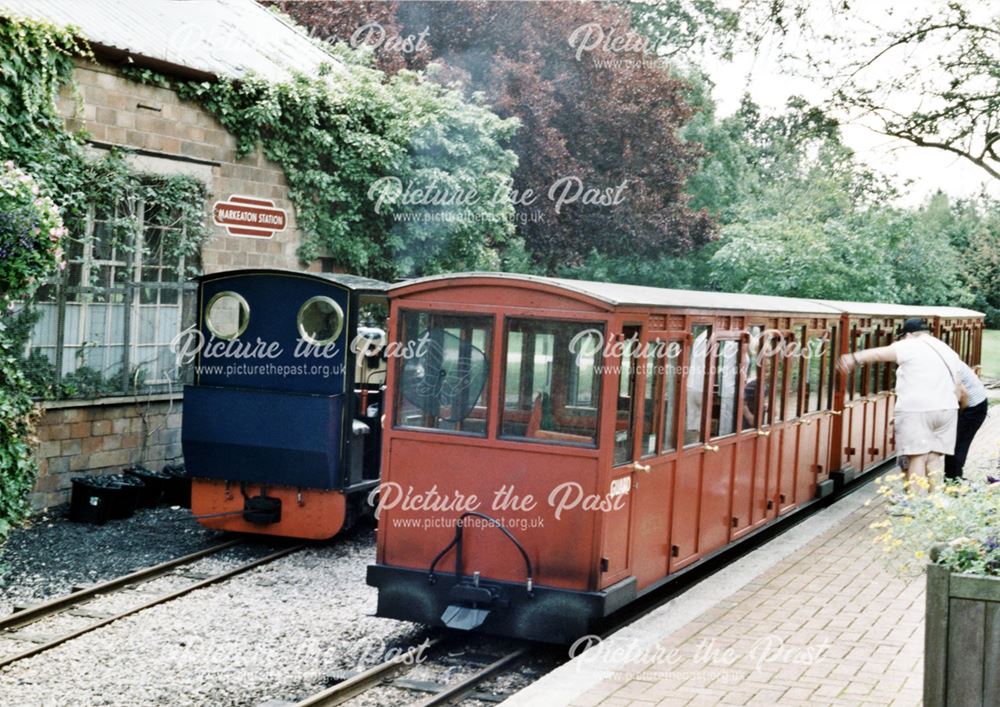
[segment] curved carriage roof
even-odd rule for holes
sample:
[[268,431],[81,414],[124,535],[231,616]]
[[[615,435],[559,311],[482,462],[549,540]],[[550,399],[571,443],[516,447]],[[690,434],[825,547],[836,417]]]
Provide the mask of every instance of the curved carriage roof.
[[338,284],[348,289],[360,292],[371,293],[385,293],[390,287],[389,283],[374,279],[343,273],[320,273],[272,268],[253,268],[221,271],[201,276],[195,279],[200,282],[240,275],[292,275],[317,279]]
[[892,304],[867,303],[798,298],[742,293],[731,293],[660,288],[647,286],[578,280],[511,273],[485,272],[466,272],[432,276],[405,281],[388,287],[391,292],[458,279],[500,279],[546,286],[585,296],[612,306],[642,306],[749,311],[769,311],[812,314],[858,314],[864,316],[925,316],[966,317],[983,315],[972,310],[946,307],[926,307]]

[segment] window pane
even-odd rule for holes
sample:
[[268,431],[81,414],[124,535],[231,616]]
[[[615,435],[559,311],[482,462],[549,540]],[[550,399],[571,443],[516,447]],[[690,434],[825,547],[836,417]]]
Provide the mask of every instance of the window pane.
[[424,312],[404,312],[401,323],[402,350],[413,354],[400,359],[399,382],[396,407],[396,425],[454,431],[486,436],[487,388],[492,321],[491,317],[441,314]]
[[740,355],[740,345],[738,341],[732,340],[726,340],[719,343],[718,350],[712,417],[712,436],[717,437],[735,433],[737,418],[737,391]]
[[823,362],[827,347],[825,336],[811,336],[804,353],[804,364],[806,368],[806,402],[806,412],[815,412],[822,408],[824,400],[822,385]]
[[711,332],[711,328],[704,325],[696,325],[692,327],[693,340],[691,354],[691,361],[688,373],[686,386],[685,435],[684,440],[685,446],[705,441],[702,420],[706,374]]
[[641,453],[644,457],[656,455],[658,448],[659,431],[661,427],[660,418],[659,396],[663,386],[665,357],[664,359],[665,344],[660,343],[648,345],[648,355],[644,356],[645,377],[644,392],[644,405]]
[[680,356],[682,349],[682,341],[672,341],[667,345],[665,368],[666,373],[663,421],[663,452],[675,450],[677,445],[676,420],[677,399],[680,388],[681,377]]
[[614,460],[614,464],[621,464],[633,460],[633,434],[636,361],[635,359],[639,348],[638,338],[639,330],[633,327],[626,327],[623,332],[626,340],[623,349],[616,410]]
[[602,324],[526,319],[509,319],[507,326],[507,339],[501,436],[529,439],[548,442],[595,446],[597,441],[597,396],[592,389],[600,374]]
[[784,380],[787,360],[784,354],[784,338],[775,336],[772,346],[772,352],[770,360],[774,369],[774,389],[771,423],[781,422],[785,413],[784,402],[785,395]]
[[[763,325],[752,325],[749,330],[750,335],[747,350],[747,367],[742,416],[743,429],[752,429],[758,427],[758,416],[760,409],[760,389],[762,357],[760,352],[763,345]],[[763,395],[767,396],[767,388],[765,384]]]

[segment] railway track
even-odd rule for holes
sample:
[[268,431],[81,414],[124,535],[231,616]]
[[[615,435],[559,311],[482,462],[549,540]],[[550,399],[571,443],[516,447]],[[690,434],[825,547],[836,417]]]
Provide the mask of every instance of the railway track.
[[[157,579],[175,574],[178,569],[231,548],[245,544],[244,540],[232,540],[74,592],[16,612],[0,619],[0,637],[37,644],[14,654],[0,657],[0,668],[39,654],[126,617],[178,598],[196,590],[221,582],[296,552],[305,546],[301,545],[290,546],[216,574],[208,576],[195,575],[193,583],[146,600],[126,610],[109,614],[87,610],[87,603],[119,593],[134,590]],[[55,636],[31,637],[17,634],[24,628],[62,614],[95,619],[91,623]]]
[[[452,705],[469,698],[500,701],[488,695],[475,693],[476,689],[486,681],[517,666],[532,654],[534,647],[520,647],[512,650],[486,664],[477,664],[474,672],[454,682],[446,684],[400,678],[399,674],[408,672],[421,664],[417,657],[430,650],[432,658],[436,649],[443,649],[450,641],[443,638],[436,638],[425,642],[419,647],[372,667],[320,692],[314,694],[299,702],[295,703],[295,707],[329,707],[342,704],[376,687],[389,687],[407,692],[415,697],[409,704],[425,707],[435,707],[439,705]],[[415,695],[427,695],[421,698]]]

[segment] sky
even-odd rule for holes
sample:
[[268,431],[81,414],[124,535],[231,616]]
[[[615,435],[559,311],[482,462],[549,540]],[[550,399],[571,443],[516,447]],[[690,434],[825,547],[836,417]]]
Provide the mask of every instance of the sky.
[[[889,138],[872,130],[857,116],[839,114],[845,142],[853,148],[862,161],[884,173],[898,176],[896,182],[901,192],[900,205],[910,206],[919,204],[938,189],[957,197],[976,195],[985,187],[990,194],[1000,197],[1000,180],[993,179],[981,169],[963,158],[937,149],[914,146],[905,141]],[[780,112],[790,96],[799,95],[820,105],[830,96],[830,88],[804,76],[805,71],[782,60],[776,43],[765,43],[755,54],[749,51],[738,52],[731,63],[707,56],[705,63],[715,86],[714,93],[720,117],[735,111],[743,94],[749,92],[755,101],[766,109]],[[861,32],[875,23],[879,26],[898,26],[904,19],[903,15],[891,12],[902,5],[886,0],[869,0],[855,5],[863,9],[834,14],[828,3],[821,0],[811,5],[817,26],[829,27],[834,32]],[[902,6],[908,7],[908,14],[930,10],[944,0],[915,0]],[[880,61],[881,72],[898,69],[907,56],[895,55]],[[983,13],[993,13],[987,1],[969,3],[980,7]],[[835,61],[843,60],[831,50],[825,54]],[[793,42],[789,47],[794,52],[797,45]],[[925,48],[933,53],[933,45]],[[914,94],[910,99],[919,100]]]

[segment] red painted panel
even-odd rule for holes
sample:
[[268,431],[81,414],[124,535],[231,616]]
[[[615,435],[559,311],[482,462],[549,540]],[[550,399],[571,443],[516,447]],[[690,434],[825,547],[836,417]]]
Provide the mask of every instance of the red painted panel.
[[[340,491],[303,490],[299,501],[299,490],[295,488],[269,485],[266,495],[281,499],[283,511],[281,519],[278,523],[258,525],[245,521],[240,513],[244,507],[244,500],[238,484],[233,484],[227,493],[225,480],[193,479],[192,484],[192,514],[196,516],[216,516],[198,520],[202,525],[217,530],[246,533],[261,533],[273,536],[317,540],[330,539],[342,529],[346,516],[346,499]],[[259,487],[251,484],[247,489],[248,495],[258,495]],[[217,516],[222,513],[230,513],[234,515]]]
[[[451,283],[448,287],[429,290],[408,296],[402,305],[409,307],[427,302],[464,304],[471,303],[489,303],[493,305],[534,309],[548,316],[558,316],[558,312],[567,310],[572,311],[590,312],[597,311],[595,307],[586,302],[571,298],[561,294],[525,288],[515,288],[492,285],[477,285]],[[478,311],[488,311],[488,307],[476,306]]]
[[674,494],[672,499],[673,513],[671,528],[671,537],[672,551],[670,570],[674,572],[698,558],[698,527],[700,482],[702,453],[682,456],[676,472]]
[[817,476],[817,483],[827,479],[832,471],[831,460],[831,441],[834,419],[841,419],[830,415],[822,415],[815,423],[817,430],[817,449],[816,462],[820,467]]
[[866,448],[866,452],[871,451],[869,457],[873,465],[880,463],[886,458],[886,419],[888,404],[888,397],[882,396],[872,403],[873,431],[872,442],[870,448]]
[[755,449],[754,460],[755,468],[753,492],[752,523],[756,525],[764,523],[770,514],[767,506],[769,495],[768,481],[769,477],[769,454],[770,446],[769,437],[757,436],[755,443]]
[[781,439],[781,448],[780,477],[777,502],[779,507],[779,513],[785,513],[796,506],[796,477],[798,470],[797,441],[799,427],[791,423],[786,423],[785,427],[780,431]]
[[670,527],[672,490],[675,461],[652,463],[650,473],[637,472],[633,473],[632,505],[635,516],[631,550],[632,568],[640,589],[665,576],[669,570],[670,552]]
[[[754,488],[758,473],[755,473],[756,443],[755,437],[747,437],[742,439],[737,443],[735,453],[735,465],[733,471],[732,517],[736,519],[733,528],[733,535],[751,527],[754,503]],[[764,470],[760,468],[759,475],[763,476]]]
[[630,575],[629,551],[629,530],[632,506],[632,485],[634,481],[631,470],[619,468],[613,478],[613,483],[620,489],[628,489],[628,491],[616,497],[619,502],[613,508],[604,514],[604,527],[601,554],[602,564],[606,561],[606,569],[602,568],[600,587],[607,587]]
[[858,471],[862,471],[864,464],[863,448],[864,442],[864,403],[860,401],[852,404],[845,410],[842,417],[846,419],[846,427],[844,438],[843,464],[853,468]]
[[767,492],[766,511],[768,519],[774,519],[778,514],[780,489],[779,488],[780,472],[782,453],[782,432],[781,428],[773,426],[769,428],[767,463]]
[[717,452],[710,451],[705,453],[699,525],[699,553],[706,554],[721,547],[729,541],[732,515],[730,513],[732,491],[731,482],[735,444],[723,442]]
[[803,423],[799,429],[798,469],[797,474],[795,496],[797,504],[803,504],[815,498],[816,494],[817,475],[816,470],[817,438],[819,431],[818,417],[809,417]]
[[[584,499],[606,498],[610,489],[597,489],[597,459],[556,454],[541,445],[536,449],[488,449],[464,444],[459,436],[426,434],[418,440],[396,437],[391,440],[389,475],[384,479],[381,501],[385,504],[378,524],[382,550],[381,563],[424,570],[454,536],[454,521],[463,511],[455,507],[460,491],[462,509],[470,507],[474,495],[478,511],[502,520],[527,551],[534,565],[537,584],[577,589],[589,589],[595,524],[602,511],[584,509]],[[513,581],[524,580],[524,564],[515,547],[494,528],[468,528],[464,535],[464,572],[480,571],[482,576]],[[452,506],[442,509],[427,506],[430,491],[450,500]],[[531,511],[512,507],[513,497],[524,503],[530,496],[536,505]],[[438,565],[445,571],[454,571],[454,551]],[[564,508],[575,497],[580,499],[574,508]],[[405,505],[394,498],[408,498],[412,502]],[[563,506],[559,519],[554,513]]]

